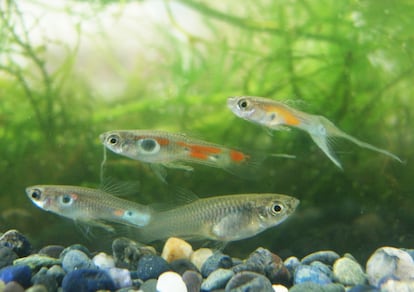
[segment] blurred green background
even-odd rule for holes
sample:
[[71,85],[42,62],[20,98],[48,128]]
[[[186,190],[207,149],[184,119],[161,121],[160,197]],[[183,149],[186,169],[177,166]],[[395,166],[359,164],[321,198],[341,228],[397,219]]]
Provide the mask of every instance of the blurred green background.
[[[117,129],[158,129],[180,132],[223,145],[267,153],[281,152],[296,155],[296,160],[269,157],[261,166],[258,181],[245,180],[221,170],[196,165],[193,173],[168,169],[168,185],[162,184],[145,164],[108,153],[105,174],[118,181],[132,181],[140,184],[135,193],[125,198],[143,203],[172,202],[175,195],[171,185],[188,189],[202,197],[234,193],[267,192],[285,193],[298,197],[302,203],[290,220],[253,238],[230,244],[232,255],[243,257],[258,246],[264,246],[284,257],[293,254],[299,257],[320,249],[332,249],[340,253],[350,252],[362,261],[379,246],[413,247],[414,197],[413,170],[413,110],[412,85],[414,74],[414,4],[410,1],[369,0],[365,1],[257,1],[62,1],[1,1],[0,17],[0,232],[15,228],[28,235],[36,249],[48,244],[84,243],[92,249],[109,249],[113,235],[98,231],[98,235],[85,236],[72,221],[38,209],[26,198],[24,187],[35,184],[69,184],[96,187],[100,186],[100,166],[103,156],[103,148],[98,138],[101,132]],[[403,164],[340,139],[334,148],[344,166],[343,173],[318,149],[305,132],[295,130],[273,133],[235,117],[226,107],[226,98],[233,95],[254,95],[289,101],[291,105],[309,113],[324,115],[344,131],[362,140],[395,153],[407,162]]]

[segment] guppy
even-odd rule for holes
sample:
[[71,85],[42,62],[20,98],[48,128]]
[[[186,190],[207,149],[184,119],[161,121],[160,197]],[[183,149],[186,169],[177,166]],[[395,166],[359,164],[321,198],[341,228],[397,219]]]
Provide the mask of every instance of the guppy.
[[118,130],[106,132],[100,135],[100,139],[105,146],[115,153],[137,160],[153,164],[157,164],[173,168],[178,168],[188,170],[194,170],[191,166],[184,164],[185,162],[202,164],[217,168],[221,168],[231,173],[245,177],[253,174],[265,156],[257,154],[245,153],[241,151],[227,148],[223,146],[191,138],[183,134],[173,133],[163,131],[143,130]]
[[148,225],[138,230],[138,240],[148,242],[173,236],[177,236],[183,238],[196,240],[201,239],[208,239],[225,242],[239,240],[253,236],[271,227],[278,225],[294,212],[300,200],[290,196],[277,194],[236,194],[198,199],[187,204],[168,210],[154,213],[150,222]]
[[402,163],[400,158],[390,152],[362,141],[344,132],[338,128],[330,121],[326,118],[320,115],[314,115],[303,112],[288,106],[284,103],[261,97],[246,96],[228,97],[227,104],[230,109],[235,115],[251,122],[259,124],[275,130],[282,130],[287,128],[285,126],[295,127],[307,132],[316,144],[328,157],[336,166],[342,169],[342,165],[334,153],[331,147],[333,138],[337,137],[346,139],[361,147],[369,149],[386,155]]
[[106,229],[109,231],[114,231],[113,227],[104,223],[104,221],[119,223],[137,227],[145,226],[151,220],[152,208],[125,200],[98,189],[94,189],[76,186],[52,185],[37,185],[26,188],[26,193],[30,200],[38,207],[46,211],[52,212],[58,215],[88,224],[98,226]]

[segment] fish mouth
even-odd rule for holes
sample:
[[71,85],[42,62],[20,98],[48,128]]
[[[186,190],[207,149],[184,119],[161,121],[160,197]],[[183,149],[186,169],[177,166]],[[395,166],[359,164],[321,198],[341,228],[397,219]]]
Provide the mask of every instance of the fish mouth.
[[227,102],[227,106],[231,109],[233,109],[236,102],[237,97],[228,97]]
[[107,135],[106,133],[103,133],[99,135],[99,138],[102,143],[104,143],[106,139]]

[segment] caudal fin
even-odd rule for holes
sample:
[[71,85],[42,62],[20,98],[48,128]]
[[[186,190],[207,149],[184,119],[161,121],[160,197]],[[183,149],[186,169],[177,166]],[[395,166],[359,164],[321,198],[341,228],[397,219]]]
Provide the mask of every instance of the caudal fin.
[[310,135],[312,139],[316,144],[328,157],[336,166],[342,170],[343,170],[343,168],[339,160],[336,156],[332,149],[331,145],[331,142],[327,136],[323,135],[316,135],[310,134]]

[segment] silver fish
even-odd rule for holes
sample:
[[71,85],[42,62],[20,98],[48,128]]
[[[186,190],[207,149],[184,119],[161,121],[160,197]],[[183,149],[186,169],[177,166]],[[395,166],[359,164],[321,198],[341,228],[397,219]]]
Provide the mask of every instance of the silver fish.
[[314,115],[297,110],[281,102],[266,98],[249,96],[228,97],[227,104],[230,109],[235,115],[251,122],[259,124],[274,130],[285,130],[289,127],[294,127],[302,130],[308,133],[312,139],[316,144],[338,168],[342,169],[342,166],[332,149],[332,139],[336,137],[346,139],[361,147],[384,154],[402,163],[403,162],[399,157],[388,151],[374,146],[358,139],[342,131],[326,118],[320,115]]
[[294,212],[300,200],[290,196],[277,194],[238,194],[236,195],[230,195],[198,199],[192,202],[167,211],[155,212],[150,223],[138,231],[139,240],[147,242],[174,236],[190,239],[209,239],[226,242],[238,240],[251,237],[269,228],[279,224]]
[[71,219],[93,225],[99,226],[113,232],[113,227],[102,222],[105,221],[119,223],[137,227],[145,226],[150,221],[152,212],[151,208],[137,203],[128,201],[112,195],[101,190],[75,186],[53,185],[38,185],[26,187],[26,193],[29,198],[37,207]]

